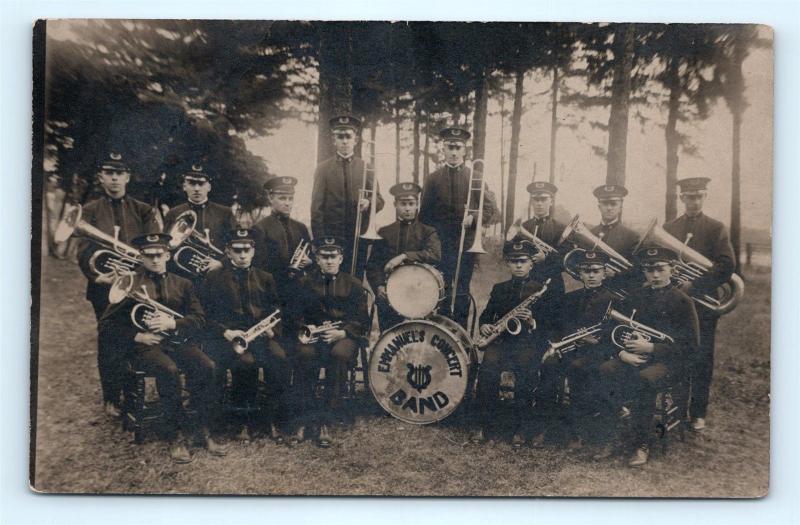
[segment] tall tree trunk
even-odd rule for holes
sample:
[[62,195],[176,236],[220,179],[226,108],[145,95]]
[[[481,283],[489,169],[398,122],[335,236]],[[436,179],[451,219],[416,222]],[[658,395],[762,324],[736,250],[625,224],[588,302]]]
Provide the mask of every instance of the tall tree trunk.
[[395,184],[400,183],[400,168],[401,152],[400,129],[400,116],[398,108],[399,97],[395,99],[394,115],[395,133]]
[[668,117],[665,129],[666,147],[666,185],[665,208],[665,221],[673,220],[677,215],[677,191],[676,186],[678,164],[679,160],[678,151],[680,140],[676,129],[679,110],[680,94],[681,89],[679,71],[680,64],[678,59],[672,58],[667,70],[666,84],[669,88]]
[[505,163],[506,165],[505,148],[505,96],[501,92],[500,99],[500,198],[499,202],[500,206],[500,222],[501,232],[505,233],[505,197],[506,193],[505,182]]
[[415,113],[413,125],[413,167],[412,174],[414,183],[419,184],[420,172],[420,140],[419,136],[420,130],[420,121],[422,117],[422,111],[419,104],[415,102]]
[[319,77],[319,103],[318,112],[319,118],[317,152],[317,161],[320,162],[332,156],[335,152],[328,123],[329,119],[337,114],[351,112],[352,106],[351,58],[352,48],[349,30],[346,24],[336,23],[327,23],[321,27],[320,44]]
[[426,116],[424,145],[423,173],[423,183],[427,178],[430,172],[430,128],[430,117],[427,113]]
[[[377,165],[376,158],[375,153],[376,155],[376,146],[375,141],[376,143],[377,121],[372,121],[369,128],[370,132],[370,143],[369,148],[370,156]],[[378,166],[374,166],[375,170]]]
[[748,42],[743,35],[737,33],[734,43],[731,69],[730,73],[728,97],[728,104],[732,114],[732,167],[731,178],[732,182],[731,199],[731,214],[730,233],[731,243],[733,247],[736,265],[736,271],[740,272],[741,223],[740,219],[741,205],[740,143],[742,119],[745,106],[744,95],[744,83],[742,69],[742,64],[747,53]]
[[488,108],[488,86],[485,71],[481,71],[475,90],[475,105],[473,119],[473,135],[472,140],[473,144],[472,159],[483,159],[485,152],[485,141],[486,123]]
[[508,190],[505,214],[505,222],[506,226],[510,226],[514,221],[515,196],[517,184],[517,175],[521,128],[522,106],[522,102],[524,94],[524,70],[516,71],[515,82],[514,103],[513,108],[511,126],[511,142],[509,160]]
[[631,75],[634,58],[635,28],[634,24],[620,24],[614,38],[614,61],[611,103],[608,130],[609,134],[606,183],[624,185],[626,176],[626,158],[629,106],[629,102],[632,82]]
[[363,147],[364,129],[368,127],[370,124],[368,119],[362,119],[362,127],[358,131],[358,140],[355,146],[354,151],[355,156],[363,158]]
[[557,134],[558,126],[557,115],[559,83],[559,74],[558,65],[554,65],[552,69],[553,78],[551,88],[551,118],[550,141],[549,177],[549,183],[555,184],[556,145]]

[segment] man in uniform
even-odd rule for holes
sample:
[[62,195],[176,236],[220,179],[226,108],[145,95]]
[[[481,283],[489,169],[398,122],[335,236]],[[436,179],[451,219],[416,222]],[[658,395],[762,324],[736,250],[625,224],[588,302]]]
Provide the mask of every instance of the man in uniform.
[[[169,232],[179,215],[190,210],[195,212],[197,219],[195,226],[196,232],[208,239],[213,246],[218,248],[223,245],[224,235],[234,227],[234,219],[231,209],[209,200],[208,195],[212,188],[212,176],[203,170],[202,166],[192,165],[191,169],[183,174],[183,189],[187,196],[187,201],[170,209],[165,218],[165,231]],[[222,266],[220,255],[214,255],[202,273]],[[198,275],[186,275],[192,279]],[[171,265],[171,270],[175,271]]]
[[[648,286],[632,290],[624,302],[622,314],[629,316],[635,310],[635,320],[670,337],[673,341],[647,340],[641,337],[632,337],[625,342],[625,349],[617,352],[616,358],[605,362],[600,366],[601,383],[606,392],[599,397],[605,400],[606,410],[597,420],[613,426],[617,419],[614,415],[621,409],[621,402],[630,398],[631,423],[633,434],[632,447],[634,451],[628,462],[628,466],[637,467],[647,463],[649,455],[649,439],[652,434],[652,423],[657,393],[670,383],[684,378],[686,365],[697,347],[699,334],[697,314],[692,299],[671,285],[672,269],[671,262],[677,258],[677,254],[665,248],[651,247],[641,251],[638,260],[644,272]],[[596,455],[597,459],[610,456],[609,438],[604,453]],[[608,438],[612,432],[601,432],[600,435]]]
[[[707,195],[707,185],[710,179],[705,177],[695,177],[681,180],[677,182],[680,188],[680,197],[686,213],[676,219],[664,224],[664,229],[689,247],[710,259],[714,264],[712,271],[681,288],[689,295],[713,295],[717,287],[730,279],[735,267],[734,251],[730,242],[727,229],[722,223],[703,214],[702,208]],[[689,409],[692,419],[693,430],[702,431],[706,425],[705,421],[713,370],[716,326],[719,314],[701,305],[697,307],[700,323],[700,343],[691,367],[691,393],[692,397]]]
[[[521,224],[525,229],[556,250],[565,226],[554,219],[552,214],[557,187],[549,182],[537,181],[527,186],[533,209],[533,217]],[[534,263],[532,279],[541,283],[551,278],[548,293],[557,298],[563,295],[565,289],[562,275],[563,267],[563,255],[557,251],[547,254],[538,250],[533,259]]]
[[[287,354],[281,342],[281,324],[266,331],[264,335],[251,342],[244,350],[234,348],[234,340],[243,337],[245,332],[280,307],[275,280],[269,272],[252,266],[256,248],[256,242],[252,230],[239,229],[228,232],[225,247],[226,259],[221,268],[209,271],[201,287],[200,296],[206,315],[208,329],[206,334],[207,352],[218,365],[218,397],[226,379],[225,370],[230,369],[232,373],[232,394],[234,406],[256,408],[259,366],[264,368],[269,401],[268,414],[271,423],[270,434],[273,440],[282,441],[280,428],[287,418],[290,373]],[[249,420],[240,428],[239,439],[247,443],[251,438],[251,425]],[[285,318],[282,311],[280,317]]]
[[[358,279],[340,270],[343,257],[343,243],[333,237],[322,237],[314,240],[314,252],[317,268],[305,276],[300,299],[301,311],[300,322],[304,325],[321,326],[324,322],[341,323],[338,327],[321,334],[317,342],[297,345],[297,368],[295,374],[295,386],[299,400],[299,425],[290,440],[290,445],[302,441],[305,437],[305,422],[319,427],[318,446],[328,448],[332,442],[329,426],[335,418],[341,417],[342,399],[347,377],[348,366],[352,361],[359,346],[365,343],[369,330],[369,322],[366,293]],[[320,410],[314,410],[314,394],[321,366],[325,368],[324,407]]]
[[[208,423],[213,407],[214,362],[205,354],[195,340],[204,325],[204,313],[190,280],[166,272],[166,264],[170,257],[168,246],[170,238],[168,234],[158,233],[136,237],[131,243],[141,252],[142,266],[131,278],[131,290],[146,295],[153,301],[183,316],[175,317],[159,309],[143,319],[144,329],[135,326],[131,320],[131,309],[138,300],[129,297],[109,306],[101,319],[100,328],[104,335],[113,339],[113,350],[133,361],[136,367],[155,377],[163,413],[162,428],[170,444],[170,455],[176,463],[189,463],[192,458],[182,439],[181,432],[190,432],[194,437],[194,441],[205,446],[211,455],[222,456],[227,453],[209,434]],[[182,406],[180,370],[185,372],[191,402],[197,413],[196,425],[190,421]]]
[[421,223],[418,218],[420,186],[414,183],[408,182],[395,185],[389,191],[393,195],[397,221],[378,230],[381,240],[376,242],[367,266],[367,279],[375,293],[380,325],[382,330],[402,321],[402,317],[397,314],[388,303],[386,292],[386,282],[389,274],[396,268],[405,263],[424,263],[435,266],[441,261],[441,244],[435,228]]
[[[598,201],[598,206],[601,216],[601,223],[591,229],[591,233],[595,235],[629,261],[633,260],[633,253],[640,239],[638,234],[622,223],[623,201],[629,191],[622,185],[604,185],[596,188],[593,193]],[[626,291],[639,286],[642,281],[641,274],[637,271],[632,270],[619,274],[607,268],[606,283],[609,287],[621,289]]]
[[[499,328],[504,332],[488,345],[485,349],[479,371],[476,399],[478,415],[478,428],[471,438],[474,443],[483,443],[486,439],[486,433],[498,411],[498,394],[502,370],[513,370],[515,377],[515,431],[511,442],[516,448],[523,445],[529,433],[532,406],[538,382],[539,368],[542,359],[545,326],[538,326],[548,308],[540,299],[527,308],[523,308],[515,315],[521,324],[521,331],[517,336],[507,332],[504,326]],[[543,285],[531,278],[533,258],[537,250],[528,240],[506,241],[503,250],[504,258],[512,275],[511,279],[494,285],[486,307],[480,317],[480,332],[483,337],[491,336],[495,330],[493,325],[530,296],[541,291]]]
[[[470,286],[475,260],[474,254],[467,252],[476,237],[477,213],[464,214],[470,187],[471,169],[465,166],[466,142],[471,136],[467,130],[459,128],[447,128],[440,131],[439,135],[445,147],[445,165],[430,174],[424,181],[422,201],[420,209],[420,221],[436,228],[442,245],[442,259],[441,268],[444,275],[447,294],[442,309],[449,314],[451,299],[451,288],[455,273],[459,254],[459,243],[462,227],[467,228],[463,247],[453,319],[465,327],[469,311],[469,300]],[[484,183],[484,208],[483,219],[484,225],[495,214],[496,206],[493,197]],[[472,191],[471,208],[478,209],[480,192],[476,189]]]
[[[130,180],[130,171],[119,154],[113,153],[99,164],[97,178],[104,195],[91,201],[83,207],[82,220],[89,224],[127,244],[135,237],[147,233],[155,233],[160,231],[155,211],[146,204],[126,195],[126,187]],[[124,369],[124,361],[109,348],[108,343],[98,332],[98,365],[105,411],[110,417],[118,417],[121,388],[121,374]],[[95,316],[98,321],[108,305],[108,297],[110,286],[119,275],[113,271],[99,276],[90,269],[90,258],[100,247],[89,239],[80,239],[78,247],[78,260],[81,270],[87,279],[86,297],[92,305]]]
[[[371,199],[364,197],[359,198],[359,192],[364,183],[364,170],[368,170],[366,178],[366,189],[378,191],[376,202],[377,212],[383,208],[384,202],[380,194],[380,189],[375,179],[374,167],[367,167],[362,159],[354,156],[354,151],[361,122],[354,116],[345,115],[332,118],[329,123],[336,150],[335,156],[326,160],[317,166],[313,180],[311,214],[311,228],[314,238],[333,236],[341,240],[343,251],[343,266],[346,272],[351,270],[357,213],[361,213],[361,230],[358,234],[363,234],[368,227]],[[356,275],[360,275],[366,261],[367,242],[359,241],[358,265]]]

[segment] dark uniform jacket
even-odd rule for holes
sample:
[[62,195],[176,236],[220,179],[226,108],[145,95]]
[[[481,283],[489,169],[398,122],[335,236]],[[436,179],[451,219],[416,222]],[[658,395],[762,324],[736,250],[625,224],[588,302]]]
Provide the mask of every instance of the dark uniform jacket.
[[291,278],[288,269],[292,256],[300,241],[310,242],[311,238],[307,227],[302,223],[287,216],[273,213],[274,214],[266,217],[257,223],[254,228],[262,233],[264,242],[264,248],[257,246],[256,250],[264,252],[263,256],[264,266],[268,272],[272,274],[278,282],[279,288]]
[[[176,329],[171,333],[180,339],[199,336],[205,322],[205,315],[202,306],[195,293],[192,282],[182,277],[169,273],[156,275],[139,268],[135,274],[132,290],[140,291],[144,285],[151,299],[184,316],[176,321]],[[101,330],[106,330],[108,334],[113,334],[114,340],[125,346],[134,344],[133,339],[140,330],[133,325],[130,318],[131,309],[136,303],[132,298],[127,298],[119,303],[110,305],[100,320]],[[160,291],[156,281],[160,281]]]
[[[640,240],[640,236],[618,220],[608,225],[600,224],[592,228],[590,232],[603,240],[603,241],[633,264],[636,264],[633,257],[633,253]],[[633,269],[606,280],[605,285],[614,288],[620,288],[627,291],[641,287],[644,281],[643,273],[638,269],[634,267]]]
[[[578,329],[590,327],[602,322],[609,305],[618,298],[604,287],[592,288],[585,287],[566,294],[560,300],[554,322],[555,329],[551,339],[554,344],[566,336],[574,334]],[[585,351],[593,358],[603,360],[615,355],[615,347],[611,342],[609,329],[594,335],[600,341],[595,345],[585,345]]]
[[[551,287],[563,293],[564,288],[562,275],[563,267],[563,258],[564,254],[557,251],[549,255],[541,262],[536,264],[531,273],[532,278],[537,281],[542,282],[549,278],[551,279]],[[566,226],[558,222],[549,215],[540,219],[535,217],[525,221],[522,225],[526,230],[532,233],[535,232],[537,237],[558,251],[558,245],[561,236]]]
[[[201,302],[206,313],[207,327],[207,335],[210,339],[220,341],[225,330],[247,330],[274,312],[277,307],[281,309],[280,319],[286,319],[286,314],[281,306],[273,276],[266,271],[252,266],[246,269],[237,268],[226,258],[222,268],[209,271],[199,291]],[[276,335],[280,334],[281,323],[274,328]]]
[[[150,206],[127,195],[115,202],[108,196],[102,196],[91,201],[83,207],[82,220],[95,227],[107,234],[114,236],[114,225],[120,226],[119,235],[119,240],[130,246],[130,241],[137,236],[161,231],[155,212]],[[91,301],[98,300],[102,301],[107,299],[109,286],[92,282],[95,276],[89,267],[89,261],[91,257],[100,247],[91,240],[82,238],[78,250],[78,261],[82,272],[89,280],[85,297]]]
[[697,217],[691,218],[685,214],[674,220],[664,224],[664,229],[680,241],[685,243],[688,233],[693,234],[687,245],[708,258],[714,263],[713,270],[706,275],[695,280],[692,286],[699,292],[712,294],[717,287],[730,279],[735,267],[735,260],[727,229],[722,223],[701,213]]
[[669,286],[657,289],[646,287],[632,291],[618,309],[622,314],[629,316],[635,308],[634,320],[664,333],[673,338],[674,342],[658,342],[653,339],[654,349],[650,359],[651,363],[662,362],[673,368],[685,365],[695,351],[699,343],[699,323],[693,300],[673,286]]
[[[363,159],[353,156],[346,160],[337,154],[318,165],[315,172],[312,192],[311,215],[311,229],[315,238],[326,236],[336,236],[351,244],[354,236],[359,193],[363,183],[365,164]],[[362,214],[362,223],[361,234],[366,231],[370,211],[368,207]],[[373,189],[374,175],[370,172],[367,176],[367,189]],[[379,192],[377,198],[377,211],[381,210],[385,204]]]
[[359,281],[350,275],[341,271],[334,276],[325,275],[318,269],[307,274],[302,281],[302,290],[300,300],[300,315],[301,323],[319,325],[326,321],[342,321],[342,327],[350,338],[362,340],[368,336],[369,327],[369,319],[366,293]]
[[422,223],[417,219],[410,221],[398,221],[383,227],[378,230],[381,239],[374,244],[372,254],[367,265],[367,279],[374,290],[385,284],[387,277],[383,269],[386,263],[391,259],[401,254],[406,254],[408,262],[419,262],[436,266],[441,261],[441,244],[435,228]]
[[[517,306],[528,297],[542,289],[542,284],[529,278],[520,279],[512,278],[512,279],[495,284],[491,290],[489,299],[486,307],[480,316],[479,321],[480,325],[493,324]],[[518,342],[522,338],[527,341],[534,339],[541,339],[548,330],[551,323],[551,316],[546,299],[540,299],[529,307],[537,323],[537,329],[531,334],[527,334],[527,328],[523,323],[523,330],[517,337],[506,334],[501,335],[495,342],[509,342],[514,341]]]
[[235,223],[231,208],[207,200],[203,205],[197,205],[190,202],[185,202],[173,208],[166,214],[164,231],[168,232],[178,216],[188,210],[194,210],[197,216],[196,230],[201,234],[205,234],[205,229],[209,229],[209,234],[212,244],[220,250],[224,250],[224,235],[229,231],[235,228]]

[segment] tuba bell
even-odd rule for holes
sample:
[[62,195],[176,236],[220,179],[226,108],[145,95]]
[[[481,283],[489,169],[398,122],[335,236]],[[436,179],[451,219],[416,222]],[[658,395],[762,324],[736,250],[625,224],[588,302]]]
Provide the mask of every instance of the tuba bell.
[[176,217],[175,221],[167,233],[172,237],[169,243],[170,250],[174,250],[174,262],[181,270],[197,276],[202,275],[211,259],[217,260],[225,254],[211,242],[210,234],[208,229],[202,234],[197,231],[197,214],[192,210],[187,210]]
[[[693,281],[708,274],[713,270],[714,262],[687,245],[693,236],[690,232],[683,243],[657,224],[657,219],[652,219],[635,250],[636,251],[647,245],[657,245],[670,250],[678,254],[678,259],[673,261],[673,284],[680,286]],[[729,280],[718,287],[716,297],[700,292],[693,292],[691,296],[694,301],[720,315],[724,315],[735,308],[743,296],[745,287],[742,278],[734,272]]]

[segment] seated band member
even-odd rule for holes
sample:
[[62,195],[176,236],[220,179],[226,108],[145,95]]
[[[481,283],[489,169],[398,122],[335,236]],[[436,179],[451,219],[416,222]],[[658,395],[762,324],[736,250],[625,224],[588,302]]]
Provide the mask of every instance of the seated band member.
[[[537,181],[526,186],[532,204],[533,216],[522,224],[525,229],[556,250],[565,225],[555,220],[552,214],[557,187],[549,182]],[[534,265],[532,278],[539,282],[544,282],[549,278],[548,294],[558,298],[564,294],[565,287],[562,274],[563,268],[563,255],[556,252],[548,254],[538,251],[534,256]]]
[[[479,370],[476,400],[477,408],[478,428],[471,438],[475,444],[486,441],[486,434],[497,413],[501,373],[505,370],[513,370],[515,377],[515,430],[512,442],[517,448],[525,443],[531,426],[531,408],[538,380],[539,368],[544,350],[542,336],[537,322],[546,317],[547,306],[537,301],[531,307],[521,309],[516,316],[521,322],[521,331],[517,336],[505,332],[486,347]],[[526,298],[542,289],[542,284],[531,279],[530,274],[533,264],[532,259],[537,250],[529,241],[506,241],[503,251],[506,263],[511,273],[511,279],[493,285],[487,306],[480,317],[480,334],[486,338],[495,330],[492,325],[522,303]]]
[[[151,300],[181,315],[179,319],[160,310],[145,321],[146,330],[142,330],[133,324],[130,316],[131,310],[138,301],[128,297],[116,304],[111,304],[101,319],[101,330],[114,342],[115,350],[130,359],[136,368],[155,376],[163,413],[162,422],[163,431],[170,443],[170,456],[176,463],[188,463],[192,458],[183,441],[182,432],[192,432],[195,443],[203,443],[210,454],[220,456],[227,454],[225,449],[210,437],[208,423],[214,405],[213,398],[214,363],[193,339],[204,324],[204,312],[189,280],[166,272],[166,266],[171,254],[168,249],[169,235],[160,233],[133,238],[132,245],[141,251],[142,265],[132,277],[131,291],[149,296]],[[180,370],[185,373],[191,403],[197,413],[196,426],[189,420],[181,404]]]
[[570,436],[569,449],[574,450],[581,449],[586,440],[595,443],[596,431],[592,426],[596,419],[592,417],[597,411],[597,398],[600,378],[598,368],[614,354],[614,347],[607,332],[600,325],[609,306],[617,297],[603,286],[608,256],[602,252],[585,251],[577,256],[574,263],[583,287],[562,296],[557,309],[558,315],[554,315],[553,329],[550,342],[556,343],[577,333],[582,328],[597,327],[597,332],[576,341],[577,348],[573,352],[563,353],[550,351],[546,356],[542,368],[543,407],[554,416],[557,411],[556,403],[559,381],[565,374],[569,382],[570,403],[566,413],[566,433]]
[[[319,426],[318,445],[324,448],[330,446],[332,440],[329,427],[333,419],[342,416],[341,409],[343,392],[346,384],[348,366],[352,361],[359,346],[365,342],[369,331],[369,322],[366,293],[357,279],[340,270],[343,258],[343,244],[335,237],[324,237],[314,240],[314,257],[318,268],[306,275],[302,282],[300,314],[300,324],[322,326],[325,322],[341,324],[337,327],[319,334],[317,342],[298,345],[294,385],[299,399],[299,425],[289,443],[294,444],[305,439],[305,423]],[[320,410],[314,410],[314,394],[321,366],[325,368],[324,407]]]
[[612,400],[601,420],[612,426],[616,420],[615,415],[621,407],[624,397],[630,400],[631,420],[633,431],[633,442],[629,444],[635,449],[627,464],[631,466],[640,466],[647,462],[649,454],[649,439],[652,433],[652,418],[658,391],[671,383],[686,380],[686,365],[697,347],[699,338],[698,318],[692,299],[671,285],[672,267],[670,262],[678,258],[677,254],[665,248],[655,247],[642,250],[639,258],[647,283],[646,287],[632,291],[622,306],[622,314],[630,316],[635,310],[635,321],[662,332],[672,338],[675,342],[657,341],[648,341],[640,337],[633,337],[625,343],[625,349],[618,352],[617,358],[604,363],[599,367],[603,385],[609,392],[601,397]]
[[367,265],[367,278],[370,285],[375,292],[379,318],[379,324],[382,330],[401,322],[403,318],[394,311],[388,302],[386,292],[386,282],[389,274],[401,264],[417,262],[437,265],[441,258],[441,245],[435,228],[421,223],[418,218],[420,186],[414,183],[407,182],[394,185],[389,191],[395,198],[394,203],[397,221],[377,230],[382,239],[374,244],[372,254]]
[[[230,208],[209,200],[209,194],[212,189],[212,176],[203,170],[202,166],[194,165],[190,169],[182,174],[182,188],[187,197],[187,201],[174,207],[166,214],[164,231],[169,232],[177,217],[188,210],[194,211],[197,217],[195,228],[197,233],[209,239],[212,245],[220,249],[224,242],[224,237],[227,232],[234,228],[234,217]],[[211,258],[204,272],[223,266],[217,255]],[[191,278],[197,277],[192,274],[186,274],[175,268],[174,261],[169,270]]]
[[[266,419],[270,420],[270,437],[277,441],[282,441],[280,427],[286,420],[288,408],[289,373],[287,354],[279,341],[282,333],[282,322],[249,343],[244,351],[234,349],[234,340],[244,336],[246,331],[271,314],[277,309],[281,309],[280,318],[284,317],[273,276],[264,270],[252,266],[256,248],[252,230],[239,229],[230,231],[226,236],[225,250],[226,258],[221,268],[208,272],[200,290],[200,296],[206,315],[207,325],[206,338],[207,352],[217,364],[218,372],[217,396],[221,395],[226,377],[225,370],[230,369],[232,377],[232,399],[234,406],[256,408],[258,389],[258,368],[264,367],[268,403]],[[239,440],[246,442],[251,440],[252,420],[248,418],[241,428],[238,436]]]

